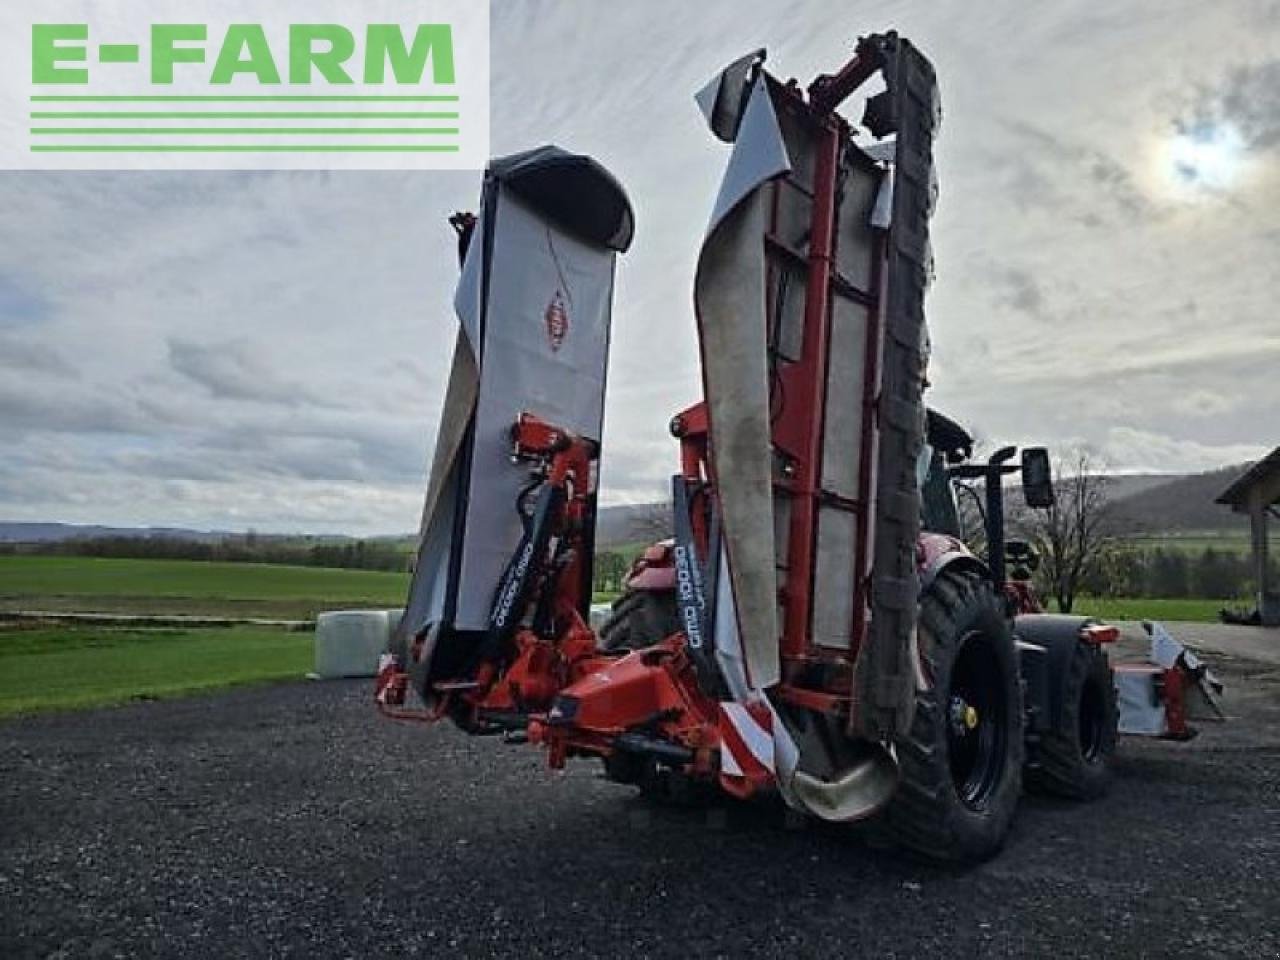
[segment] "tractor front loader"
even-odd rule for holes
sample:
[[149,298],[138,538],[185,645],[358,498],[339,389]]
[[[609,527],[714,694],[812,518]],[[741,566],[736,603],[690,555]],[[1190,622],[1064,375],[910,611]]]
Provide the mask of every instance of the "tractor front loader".
[[[1002,477],[1019,469],[1032,507],[1052,497],[1044,451],[1004,451],[985,465],[968,463],[968,434],[923,405],[928,346],[923,306],[931,269],[929,222],[936,194],[931,147],[941,114],[932,66],[910,42],[892,33],[861,38],[850,63],[804,87],[766,72],[762,50],[729,65],[697,98],[714,134],[732,147],[697,267],[694,298],[705,399],[671,418],[680,464],[672,482],[675,540],[647,550],[600,638],[587,626],[614,260],[630,246],[634,219],[623,189],[597,162],[550,147],[494,161],[486,175],[479,216],[455,218],[464,260],[455,304],[462,323],[433,462],[409,607],[377,678],[378,705],[391,716],[452,720],[464,730],[539,744],[555,768],[575,757],[599,757],[611,778],[656,792],[700,784],[741,798],[773,790],[798,811],[836,822],[878,816],[903,845],[943,859],[978,859],[996,852],[1007,833],[1024,777],[1074,797],[1098,792],[1116,735],[1105,649],[1115,630],[1080,619],[1037,617],[1016,583],[1006,584]],[[988,554],[984,562],[963,547],[954,500],[957,484],[985,485]],[[862,98],[857,123],[839,112],[855,96]],[[424,706],[405,708],[411,690]]]

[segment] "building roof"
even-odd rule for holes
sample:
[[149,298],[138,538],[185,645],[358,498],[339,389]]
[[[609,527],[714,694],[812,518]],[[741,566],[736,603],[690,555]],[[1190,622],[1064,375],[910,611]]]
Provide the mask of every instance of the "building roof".
[[1215,499],[1216,503],[1238,507],[1246,504],[1251,491],[1259,485],[1273,481],[1280,477],[1280,447],[1277,447],[1268,455],[1251,466],[1220,495]]

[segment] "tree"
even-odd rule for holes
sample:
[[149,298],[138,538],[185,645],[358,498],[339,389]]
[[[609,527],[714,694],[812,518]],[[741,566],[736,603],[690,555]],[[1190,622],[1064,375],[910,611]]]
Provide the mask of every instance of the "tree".
[[1097,589],[1093,591],[1099,595],[1113,597],[1132,597],[1144,595],[1145,587],[1146,555],[1130,547],[1121,547],[1107,552],[1100,566]]
[[1178,598],[1190,596],[1189,565],[1185,554],[1177,549],[1157,549],[1152,552],[1149,570],[1149,595],[1158,598]]
[[1210,546],[1205,548],[1192,568],[1191,573],[1192,585],[1196,596],[1205,598],[1224,599],[1234,598],[1239,590],[1239,583],[1242,578],[1238,557],[1229,552],[1219,551]]
[[599,593],[621,593],[623,582],[631,566],[630,560],[624,554],[613,551],[603,551],[596,554],[594,559],[593,580],[593,591]]
[[1103,569],[1105,560],[1120,539],[1120,529],[1109,499],[1110,480],[1101,461],[1088,448],[1078,447],[1059,454],[1054,463],[1056,501],[1048,509],[1028,510],[1019,524],[1041,557],[1041,574],[1047,591],[1056,601],[1060,612],[1069,613],[1084,582]]

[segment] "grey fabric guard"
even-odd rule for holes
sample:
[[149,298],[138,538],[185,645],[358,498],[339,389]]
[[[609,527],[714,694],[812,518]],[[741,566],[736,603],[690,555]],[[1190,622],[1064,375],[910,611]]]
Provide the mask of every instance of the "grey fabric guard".
[[[413,574],[405,612],[392,636],[391,652],[406,656],[409,639],[425,624],[440,621],[444,608],[455,507],[458,496],[458,476],[463,442],[475,408],[479,384],[479,373],[475,353],[463,327],[457,333],[452,365],[435,446],[418,537]],[[481,245],[475,242],[473,250]]]
[[[485,630],[494,589],[523,532],[515,507],[517,495],[529,479],[529,465],[511,463],[510,429],[523,410],[557,426],[597,441],[601,438],[615,251],[581,242],[551,224],[504,187],[499,191],[485,321],[482,373],[475,419],[475,438],[454,627],[460,630]],[[557,345],[548,330],[547,312],[558,297],[568,326]]]
[[[764,689],[780,681],[779,631],[776,598],[768,384],[765,280],[766,197],[760,186],[791,169],[766,84],[759,79],[748,102],[697,265],[694,295],[700,333],[704,387],[711,424],[710,457],[716,483],[728,571],[741,649],[751,687]],[[729,613],[728,607],[719,607],[719,617]]]
[[[501,186],[491,209],[496,212],[487,305],[483,288],[484,218],[476,225],[454,299],[459,326],[419,532],[415,566],[406,611],[391,641],[391,651],[405,655],[410,637],[428,625],[442,621],[449,589],[450,558],[460,551],[454,627],[464,630],[484,629],[495,585],[522,532],[514,503],[528,468],[510,463],[510,428],[523,410],[597,441],[601,435],[615,258],[615,251],[577,240],[550,223]],[[558,292],[569,322],[561,340],[553,347],[545,314]],[[467,497],[460,488],[467,430],[474,425]],[[453,544],[456,511],[464,501],[467,509],[465,543]]]

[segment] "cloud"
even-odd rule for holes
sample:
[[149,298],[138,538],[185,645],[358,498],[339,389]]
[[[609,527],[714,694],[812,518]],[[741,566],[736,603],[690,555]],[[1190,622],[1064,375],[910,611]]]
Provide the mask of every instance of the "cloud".
[[1211,445],[1188,439],[1178,439],[1168,435],[1127,427],[1119,426],[1109,429],[1105,439],[1103,453],[1108,461],[1128,468],[1159,473],[1169,472],[1180,473],[1203,472],[1231,464],[1238,464],[1259,459],[1270,449],[1260,444],[1241,444]]
[[1131,170],[1101,147],[1054,132],[1028,120],[1014,120],[1006,123],[1005,128],[1013,139],[1012,153],[1007,161],[1015,166],[1015,189],[1028,191],[1023,200],[1026,205],[1047,203],[1075,210],[1077,221],[1089,226],[1098,226],[1112,218],[1107,214],[1117,211],[1127,217],[1146,218],[1158,216],[1161,211],[1137,184]]
[[1020,313],[1034,317],[1042,317],[1046,306],[1046,298],[1039,282],[1029,270],[1019,267],[997,268],[992,280],[996,303],[1010,308]]
[[44,375],[78,378],[78,371],[60,351],[47,344],[12,334],[0,335],[0,367],[10,372],[23,371],[37,372]]
[[145,414],[135,401],[126,394],[105,385],[91,385],[86,388],[72,389],[57,381],[34,381],[29,378],[7,377],[0,381],[0,434],[29,431],[90,434],[144,432],[160,425]]
[[247,400],[296,406],[302,403],[325,403],[326,399],[304,385],[281,375],[265,362],[248,339],[243,338],[217,343],[200,343],[171,337],[168,341],[169,360],[175,370],[207,389],[213,397],[221,399]]
[[[0,444],[0,517],[364,533],[414,530],[456,327],[450,303],[458,265],[446,215],[476,205],[481,175],[477,173],[0,174]],[[1137,468],[1154,459],[1174,470],[1239,460],[1239,450],[1277,442],[1255,411],[1280,408],[1273,292],[1280,281],[1279,197],[1253,180],[1232,205],[1183,210],[1162,192],[1148,155],[1176,117],[1194,118],[1202,89],[1206,116],[1231,118],[1255,147],[1272,141],[1270,55],[1259,51],[1257,24],[1227,4],[1203,4],[1169,15],[1164,0],[1136,1],[1122,11],[1046,8],[1029,21],[1014,0],[978,5],[915,4],[895,12],[894,23],[936,61],[947,113],[938,149],[941,197],[931,239],[939,272],[927,306],[935,355],[930,401],[996,440],[1060,445],[1073,437],[1110,448],[1117,467]],[[767,42],[773,71],[804,81],[847,60],[851,33],[832,29],[829,0],[780,5],[751,0],[614,5],[602,16],[578,0],[493,5],[492,151],[499,154],[550,141],[597,156],[626,186],[638,213],[636,244],[618,265],[601,490],[604,503],[663,498],[678,457],[667,419],[699,398],[698,349],[690,307],[693,264],[727,154],[707,133],[690,97],[724,62]],[[1242,51],[1239,68],[1223,71],[1221,59],[1185,57],[1188,35],[1203,49]],[[1106,69],[1080,71],[1080,49]]]
[[1270,150],[1280,145],[1280,59],[1272,59],[1260,63],[1235,65],[1215,84],[1199,86],[1195,100],[1186,113],[1175,121],[1175,128],[1185,135],[1195,135],[1227,124],[1238,132],[1248,147],[1257,150]]
[[38,294],[32,291],[17,278],[0,272],[0,328],[15,328],[30,324],[39,323],[50,315],[50,304]]
[[1172,408],[1178,413],[1188,417],[1199,418],[1221,416],[1238,408],[1242,401],[1238,395],[1228,395],[1217,391],[1205,389],[1194,389],[1180,394],[1172,400]]

